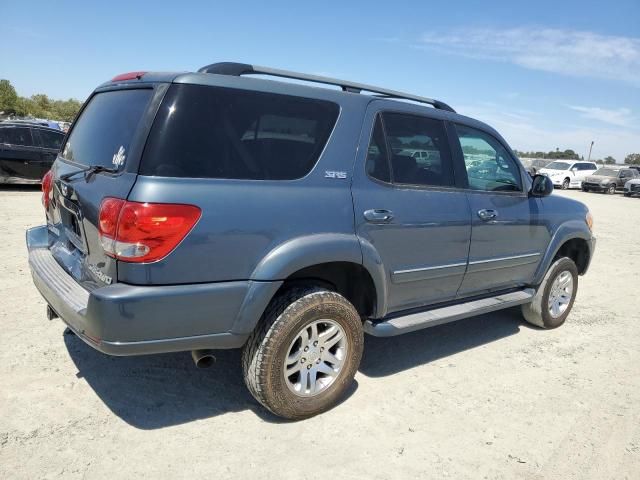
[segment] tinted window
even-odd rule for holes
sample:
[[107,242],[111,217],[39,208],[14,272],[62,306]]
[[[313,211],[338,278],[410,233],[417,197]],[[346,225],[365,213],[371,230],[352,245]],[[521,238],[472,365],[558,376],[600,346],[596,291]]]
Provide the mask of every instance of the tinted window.
[[387,150],[382,124],[380,116],[377,116],[372,137],[368,149],[366,165],[366,170],[368,175],[384,182],[390,182],[390,174]]
[[440,121],[413,115],[393,113],[385,113],[383,117],[385,133],[390,150],[391,166],[391,175],[393,183],[438,186],[453,186],[454,182],[451,156],[443,123]]
[[339,108],[336,104],[325,101],[291,96],[224,88],[190,85],[172,85],[163,101],[148,140],[140,172],[146,175],[241,179],[273,179],[284,180],[301,178],[311,171],[324,148],[338,116]]
[[36,130],[39,134],[41,141],[43,147],[46,148],[59,150],[65,135],[51,131],[39,129]]
[[618,170],[607,168],[601,168],[594,172],[594,175],[609,176],[614,176],[612,177],[618,176]]
[[113,168],[124,163],[128,155],[131,141],[139,125],[153,92],[151,89],[136,89],[132,90],[121,90],[99,93],[92,97],[75,124],[71,133],[63,149],[62,156],[69,160],[87,165],[98,165]]
[[10,127],[1,129],[2,133],[2,142],[7,144],[21,146],[32,146],[33,144],[30,128],[20,127]]
[[566,162],[554,161],[547,165],[545,168],[549,169],[558,170],[568,170],[571,164]]
[[507,151],[495,138],[481,131],[466,126],[456,125],[456,129],[464,157],[469,185],[470,189],[489,191],[521,191],[520,172],[515,162]]

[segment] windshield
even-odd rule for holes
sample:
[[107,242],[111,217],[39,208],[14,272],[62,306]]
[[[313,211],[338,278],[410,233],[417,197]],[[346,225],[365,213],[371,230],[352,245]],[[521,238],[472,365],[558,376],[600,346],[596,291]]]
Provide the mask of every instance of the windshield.
[[553,162],[551,163],[545,167],[546,169],[561,170],[566,170],[568,169],[570,165],[569,163],[561,162]]
[[593,174],[595,175],[606,176],[610,176],[617,177],[618,175],[618,171],[613,169],[607,168],[600,168]]
[[108,168],[118,168],[125,164],[129,151],[129,147],[153,93],[152,89],[134,89],[130,90],[120,90],[98,93],[92,97],[76,122],[70,135],[63,148],[62,157],[68,160],[89,166],[100,166]]

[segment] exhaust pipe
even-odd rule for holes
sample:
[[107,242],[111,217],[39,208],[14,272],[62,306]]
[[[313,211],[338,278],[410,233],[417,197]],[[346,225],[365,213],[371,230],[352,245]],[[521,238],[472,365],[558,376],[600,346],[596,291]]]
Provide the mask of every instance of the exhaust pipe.
[[191,354],[196,367],[199,368],[207,368],[212,366],[216,361],[215,357],[212,350],[203,349],[201,350],[195,350],[191,351]]
[[47,304],[46,309],[46,315],[48,320],[52,320],[56,318],[58,318],[58,314],[55,312],[51,306]]

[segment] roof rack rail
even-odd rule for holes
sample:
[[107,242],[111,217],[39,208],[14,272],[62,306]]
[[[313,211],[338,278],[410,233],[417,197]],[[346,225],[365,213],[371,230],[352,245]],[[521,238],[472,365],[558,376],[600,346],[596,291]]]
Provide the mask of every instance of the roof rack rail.
[[431,105],[435,108],[455,113],[455,110],[445,103],[434,99],[414,95],[364,84],[341,80],[329,77],[306,74],[296,72],[240,63],[230,62],[221,62],[208,65],[203,67],[198,70],[199,73],[207,73],[237,76],[253,74],[267,75],[324,84],[339,86],[344,92],[358,93],[365,91],[378,94],[385,98],[403,99],[410,100]]

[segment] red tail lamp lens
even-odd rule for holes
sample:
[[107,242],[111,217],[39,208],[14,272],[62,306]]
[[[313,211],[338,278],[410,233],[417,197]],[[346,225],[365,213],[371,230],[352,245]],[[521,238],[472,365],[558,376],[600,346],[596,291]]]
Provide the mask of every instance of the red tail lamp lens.
[[126,201],[114,198],[106,198],[101,205],[99,227],[102,246],[107,254],[122,261],[142,263],[156,261],[165,257],[181,242],[197,222],[201,215],[201,209],[193,205],[175,204],[143,203]]
[[52,186],[53,174],[50,169],[43,177],[41,182],[42,188],[42,202],[45,209],[49,208],[50,201],[50,197]]

